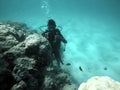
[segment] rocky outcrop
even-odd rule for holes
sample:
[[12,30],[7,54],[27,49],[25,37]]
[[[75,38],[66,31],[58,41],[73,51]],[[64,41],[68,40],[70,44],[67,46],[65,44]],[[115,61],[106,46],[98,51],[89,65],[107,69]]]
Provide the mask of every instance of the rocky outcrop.
[[[8,25],[0,24],[0,48],[1,46],[0,51],[1,53],[5,51],[18,44],[20,42],[16,39],[17,38],[12,35],[13,33],[15,36],[15,29],[11,27]],[[17,35],[17,34],[16,33],[16,35]]]
[[72,86],[70,75],[66,72],[62,71],[61,69],[56,67],[57,68],[55,68],[52,70],[47,72],[45,76],[44,85],[44,90],[65,90],[62,88],[66,85]]
[[90,78],[86,83],[82,83],[79,88],[78,90],[120,90],[120,82],[118,82],[114,80],[107,76],[97,76]]
[[0,90],[66,90],[64,89],[63,89],[65,85],[68,85],[72,87],[72,82],[70,79],[70,75],[58,67],[53,64],[53,59],[51,47],[47,39],[45,38],[40,34],[34,31],[29,29],[26,24],[15,22],[5,22],[0,24],[0,68]]

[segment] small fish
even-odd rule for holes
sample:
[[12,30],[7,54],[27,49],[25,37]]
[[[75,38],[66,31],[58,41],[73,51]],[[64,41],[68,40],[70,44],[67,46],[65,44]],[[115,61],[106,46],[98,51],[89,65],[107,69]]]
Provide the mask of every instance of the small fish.
[[69,66],[72,64],[68,63],[65,65]]
[[107,67],[104,67],[104,70],[107,70]]
[[83,70],[81,66],[79,66],[79,70],[83,72]]

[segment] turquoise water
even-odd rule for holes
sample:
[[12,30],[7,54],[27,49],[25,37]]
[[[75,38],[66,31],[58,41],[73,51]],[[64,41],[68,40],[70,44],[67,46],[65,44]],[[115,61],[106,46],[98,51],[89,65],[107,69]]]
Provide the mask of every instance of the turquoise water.
[[[0,21],[4,21],[8,20],[17,21],[23,22],[28,24],[28,26],[37,29],[39,32],[39,26],[44,25],[46,25],[47,21],[47,20],[51,18],[55,20],[57,24],[63,27],[62,33],[67,40],[68,40],[68,44],[66,46],[66,50],[64,53],[64,62],[67,63],[71,63],[71,66],[65,66],[64,64],[62,68],[70,72],[77,84],[87,80],[89,78],[93,76],[109,76],[116,80],[120,81],[120,68],[119,70],[120,64],[120,0],[0,0]],[[78,70],[80,65],[83,71]]]

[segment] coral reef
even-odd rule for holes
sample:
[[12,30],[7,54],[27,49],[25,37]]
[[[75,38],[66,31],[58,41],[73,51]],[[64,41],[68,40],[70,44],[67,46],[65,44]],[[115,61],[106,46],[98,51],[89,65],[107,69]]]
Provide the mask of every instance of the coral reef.
[[86,83],[82,83],[79,88],[78,90],[120,90],[120,82],[118,82],[114,80],[107,76],[97,76],[90,78]]
[[70,75],[59,67],[55,66],[53,63],[53,59],[51,47],[47,39],[43,37],[42,36],[41,34],[36,32],[35,30],[31,30],[31,29],[27,27],[27,25],[23,23],[15,22],[7,21],[9,22],[4,22],[0,23],[0,90],[66,90],[64,89],[68,87],[72,87],[74,88],[70,90],[75,90],[76,87],[75,86],[71,80],[71,79]]

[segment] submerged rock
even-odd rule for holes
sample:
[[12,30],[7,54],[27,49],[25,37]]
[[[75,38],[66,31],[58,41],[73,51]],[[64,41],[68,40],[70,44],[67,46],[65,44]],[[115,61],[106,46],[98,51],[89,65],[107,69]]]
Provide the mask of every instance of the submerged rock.
[[[65,90],[66,87],[64,86],[68,85],[72,87],[72,82],[70,78],[70,75],[58,67],[54,67],[53,60],[52,50],[50,45],[47,39],[42,36],[42,35],[35,32],[36,31],[31,31],[31,29],[27,27],[27,25],[23,23],[13,22],[8,21],[10,22],[5,22],[0,24],[0,68],[0,81],[1,85],[0,86],[0,90]],[[49,70],[48,69],[48,68],[53,68]],[[10,80],[8,79],[9,77],[10,79]],[[8,73],[3,73],[6,72]]]
[[10,90],[10,89],[16,82],[14,78],[9,70],[5,68],[1,70],[1,65],[0,67],[0,90]]
[[78,90],[120,90],[120,82],[118,82],[114,80],[107,76],[97,76],[90,78],[86,83],[82,83],[79,88]]
[[18,44],[19,42],[16,38],[16,36],[15,38],[12,34],[11,36],[11,33],[14,33],[15,29],[11,27],[8,25],[1,24],[0,27],[0,45],[1,49],[0,47],[0,53],[1,53],[5,51],[6,51],[12,47]]
[[27,86],[27,85],[22,79],[21,81],[14,85],[13,86],[11,89],[12,90],[25,90]]
[[70,88],[71,86],[71,89],[70,90],[77,90],[77,86],[73,84],[70,76],[66,71],[65,73],[62,69],[58,68],[55,68],[54,66],[53,70],[52,70],[48,72],[47,73],[45,77],[44,84],[43,83],[44,87],[44,90],[68,90],[70,89],[66,89],[66,88]]
[[62,90],[78,90],[76,85],[74,84],[68,85],[70,84],[66,84],[63,88]]

